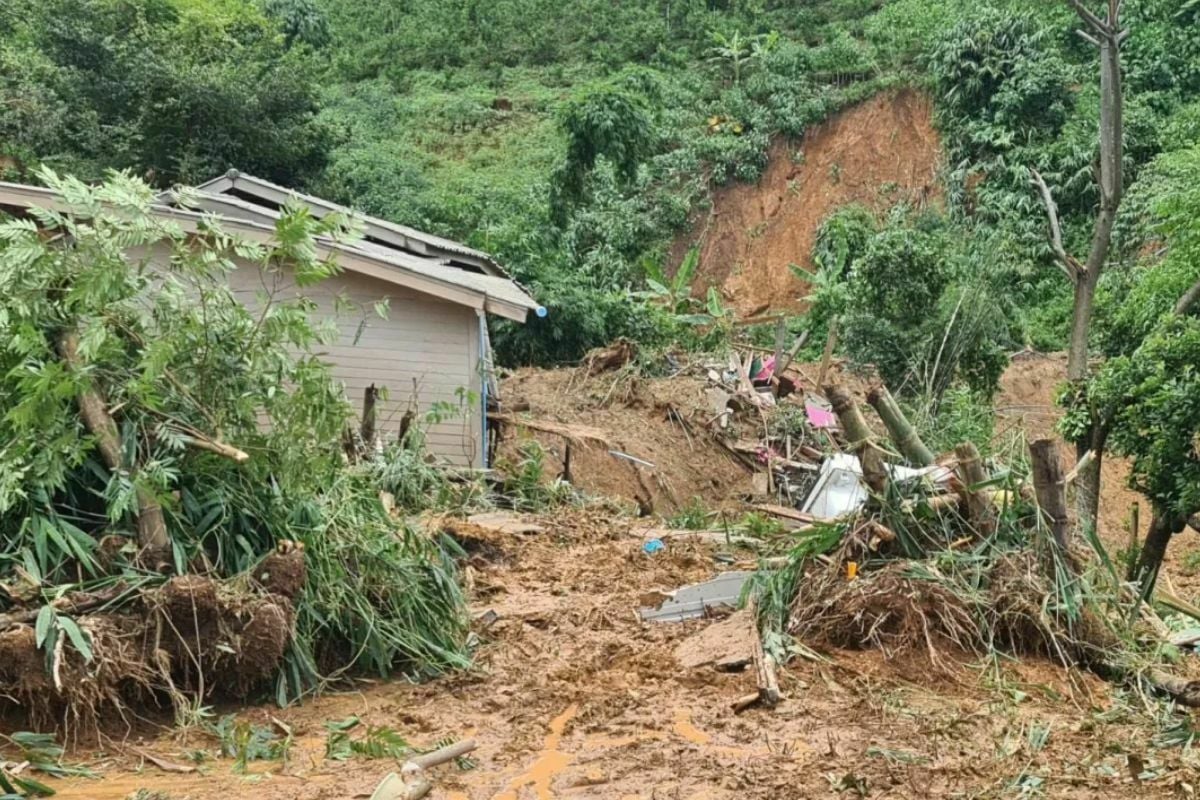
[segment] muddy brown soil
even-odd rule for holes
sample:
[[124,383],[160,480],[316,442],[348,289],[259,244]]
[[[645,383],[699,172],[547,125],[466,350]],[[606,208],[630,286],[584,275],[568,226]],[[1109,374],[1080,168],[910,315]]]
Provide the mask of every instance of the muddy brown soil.
[[[476,670],[416,685],[400,681],[361,684],[356,692],[327,695],[297,708],[245,708],[241,717],[268,726],[275,719],[291,728],[297,740],[286,762],[255,762],[251,776],[235,775],[230,760],[208,761],[198,774],[169,774],[143,760],[142,752],[183,764],[189,751],[214,745],[205,735],[171,733],[116,742],[92,759],[101,779],[55,782],[62,800],[123,800],[138,789],[159,790],[175,800],[222,800],[252,791],[255,800],[344,800],[366,796],[395,764],[385,760],[326,761],[324,722],[357,714],[368,724],[390,726],[418,747],[471,736],[479,742],[473,770],[438,767],[433,798],[460,800],[547,800],[551,798],[665,798],[955,797],[1019,796],[1023,786],[1038,796],[1075,798],[1173,795],[1187,778],[1182,749],[1151,750],[1148,731],[1135,707],[1115,702],[1107,684],[1039,662],[960,665],[934,672],[921,660],[890,662],[876,652],[829,652],[825,663],[795,660],[779,679],[787,699],[775,709],[754,708],[736,716],[729,703],[755,688],[753,672],[722,673],[709,666],[684,668],[674,653],[695,653],[683,643],[713,622],[643,623],[634,615],[642,594],[711,577],[723,568],[710,546],[675,544],[653,556],[644,554],[628,520],[616,519],[608,509],[581,509],[535,518],[545,532],[497,536],[489,562],[475,564],[472,611],[494,611],[499,618],[480,633]],[[1131,755],[1154,774],[1140,783],[1128,774]]]
[[[228,709],[259,725],[288,725],[296,741],[284,762],[254,762],[249,776],[235,774],[230,759],[208,760],[194,774],[168,774],[144,759],[145,752],[184,765],[190,752],[216,747],[205,734],[143,728],[108,743],[103,752],[77,752],[102,778],[55,782],[64,800],[123,800],[139,789],[162,791],[173,800],[226,800],[230,794],[252,792],[256,800],[343,800],[366,796],[395,763],[384,760],[328,761],[324,756],[326,722],[357,714],[366,724],[389,726],[420,748],[469,737],[479,741],[475,768],[439,767],[432,797],[459,800],[816,798],[1189,797],[1199,757],[1155,738],[1195,722],[1129,696],[1092,676],[1036,660],[987,662],[948,651],[934,670],[920,652],[891,660],[874,651],[824,651],[821,663],[795,658],[779,677],[786,699],[779,707],[734,714],[729,704],[756,687],[752,671],[720,672],[699,652],[739,640],[726,632],[698,637],[716,622],[642,623],[635,614],[643,597],[753,562],[751,553],[718,553],[712,545],[674,542],[655,556],[642,553],[637,521],[607,504],[530,517],[540,531],[488,533],[485,547],[471,547],[471,613],[495,612],[496,622],[478,626],[477,669],[424,683],[360,681],[353,692],[331,693],[298,707]],[[650,458],[670,450],[689,471],[675,483],[701,493],[708,475],[721,477],[715,451],[664,417],[655,400],[680,404],[698,388],[689,378],[629,392],[609,374],[580,383],[578,376],[561,370],[557,376],[533,372],[514,382],[537,414],[598,425],[613,414],[624,447]],[[1005,375],[997,406],[1000,430],[1011,424],[1034,436],[1051,432],[1056,415],[1051,398],[1066,369],[1061,355],[1019,356]],[[1110,460],[1102,505],[1104,536],[1114,547],[1125,539],[1120,523],[1132,493],[1123,487],[1125,465]],[[1185,540],[1175,543],[1167,572],[1189,598]],[[739,466],[705,493],[715,503],[742,478]]]
[[932,105],[928,97],[912,89],[879,95],[849,108],[807,131],[800,142],[777,140],[770,149],[768,165],[758,183],[736,183],[714,191],[710,210],[699,215],[688,233],[680,237],[671,253],[676,265],[691,246],[700,246],[697,291],[718,286],[732,307],[743,315],[800,309],[807,291],[804,283],[792,273],[791,264],[811,272],[811,252],[819,227],[836,208],[855,202],[879,211],[904,201],[917,208],[942,201],[938,177],[941,161],[940,141],[932,122]]

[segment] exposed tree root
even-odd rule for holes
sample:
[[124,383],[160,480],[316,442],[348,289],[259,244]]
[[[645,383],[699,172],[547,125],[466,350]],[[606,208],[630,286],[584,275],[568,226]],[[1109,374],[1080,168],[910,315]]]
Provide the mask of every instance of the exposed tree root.
[[[203,576],[189,575],[173,578],[158,587],[142,591],[118,611],[80,614],[73,618],[88,640],[90,659],[65,636],[59,635],[53,648],[39,647],[33,621],[10,616],[8,628],[0,631],[0,704],[13,703],[37,729],[56,728],[65,733],[99,732],[102,723],[127,718],[129,708],[149,704],[175,703],[199,696],[243,698],[276,673],[293,638],[295,614],[291,598],[265,590],[264,581],[240,579],[222,582]],[[282,558],[276,565],[276,578],[286,588],[293,586],[295,574],[282,575],[281,563],[294,567],[295,559]],[[59,606],[60,613],[75,612],[98,604],[76,602]]]

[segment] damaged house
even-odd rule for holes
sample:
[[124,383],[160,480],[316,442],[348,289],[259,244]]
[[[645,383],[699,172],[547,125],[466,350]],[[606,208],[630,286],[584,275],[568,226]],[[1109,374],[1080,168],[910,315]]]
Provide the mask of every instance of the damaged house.
[[[352,242],[319,241],[322,257],[333,256],[342,271],[336,276],[301,290],[286,269],[270,275],[247,263],[231,273],[232,290],[249,305],[263,294],[303,296],[315,303],[317,315],[334,319],[339,337],[322,352],[357,409],[371,385],[380,392],[375,405],[376,429],[386,438],[397,434],[407,417],[437,410],[427,429],[427,450],[442,461],[460,467],[486,467],[486,408],[497,387],[491,370],[488,315],[524,322],[529,312],[544,316],[545,310],[488,255],[455,242],[355,212],[345,207],[233,171],[197,187],[184,209],[173,193],[164,193],[154,212],[193,230],[206,215],[218,215],[227,233],[262,242],[271,237],[280,209],[287,203],[300,204],[318,218],[334,213],[356,216],[363,237]],[[38,207],[66,211],[70,205],[55,193],[39,187],[0,182],[0,209],[15,211]]]

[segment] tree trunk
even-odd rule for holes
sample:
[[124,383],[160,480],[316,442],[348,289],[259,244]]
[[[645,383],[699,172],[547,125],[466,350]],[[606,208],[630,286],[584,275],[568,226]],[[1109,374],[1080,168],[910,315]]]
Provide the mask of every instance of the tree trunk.
[[876,411],[886,426],[893,441],[910,463],[918,467],[930,466],[935,462],[935,456],[923,442],[913,426],[907,419],[898,405],[885,386],[874,387],[868,394],[867,401]]
[[1081,528],[1087,535],[1097,530],[1097,524],[1101,492],[1102,464],[1110,425],[1108,421],[1092,422],[1082,438],[1075,442],[1077,459],[1081,460],[1090,453],[1088,463],[1077,470],[1075,482],[1075,495],[1076,513]]
[[[1113,228],[1123,195],[1123,94],[1120,55],[1121,43],[1128,32],[1122,30],[1119,17],[1121,6],[1119,0],[1110,1],[1107,17],[1101,21],[1076,0],[1069,0],[1089,31],[1080,34],[1098,47],[1100,67],[1100,110],[1099,157],[1097,180],[1100,193],[1100,206],[1086,263],[1075,273],[1074,306],[1068,353],[1067,378],[1079,391],[1088,378],[1088,339],[1095,292],[1109,254]],[[1096,530],[1103,449],[1107,431],[1097,431],[1095,420],[1075,443],[1078,456],[1091,449],[1095,461],[1080,473],[1076,496],[1076,508],[1080,524],[1087,530]]]
[[1155,509],[1148,532],[1139,557],[1134,575],[1136,581],[1142,585],[1142,597],[1148,597],[1152,592],[1160,568],[1172,536],[1182,531],[1188,521],[1185,515],[1174,515]]
[[1029,444],[1033,479],[1038,505],[1048,524],[1054,540],[1061,551],[1065,554],[1069,549],[1069,518],[1067,508],[1065,484],[1060,458],[1055,440],[1049,439],[1039,439]]
[[[109,411],[104,397],[86,377],[82,376],[83,365],[78,352],[79,338],[74,331],[66,331],[59,336],[57,344],[60,356],[70,372],[82,378],[83,386],[77,398],[80,414],[87,429],[96,439],[102,460],[110,471],[129,471],[123,463],[119,431]],[[145,550],[164,555],[170,548],[170,540],[167,531],[162,507],[150,492],[137,488],[138,511],[136,516],[139,545]]]

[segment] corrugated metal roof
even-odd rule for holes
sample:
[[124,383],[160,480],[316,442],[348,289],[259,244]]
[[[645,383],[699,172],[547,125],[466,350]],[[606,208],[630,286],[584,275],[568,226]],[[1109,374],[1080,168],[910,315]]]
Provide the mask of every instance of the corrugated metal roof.
[[[474,272],[450,264],[443,258],[421,256],[368,241],[339,242],[321,236],[318,242],[321,250],[331,255],[348,270],[358,272],[519,321],[523,321],[528,311],[539,311],[541,307],[528,293],[507,276]],[[193,201],[204,213],[164,204],[153,208],[153,213],[184,224],[187,230],[199,230],[206,217],[215,217],[232,233],[240,233],[260,241],[268,241],[274,234],[274,224],[279,212],[227,195],[213,195],[198,191]],[[47,188],[0,182],[0,205],[52,208],[66,213],[71,210],[70,203]],[[162,196],[164,203],[172,201],[170,196]]]
[[507,277],[507,271],[488,254],[451,240],[379,218],[370,216],[333,202],[270,182],[264,179],[231,170],[224,175],[201,184],[195,187],[202,192],[224,194],[234,191],[250,194],[268,201],[278,203],[281,196],[295,199],[306,204],[320,217],[325,213],[338,213],[355,216],[367,224],[368,228],[379,228],[416,243],[431,251],[428,255],[444,254],[468,257],[489,271]]

